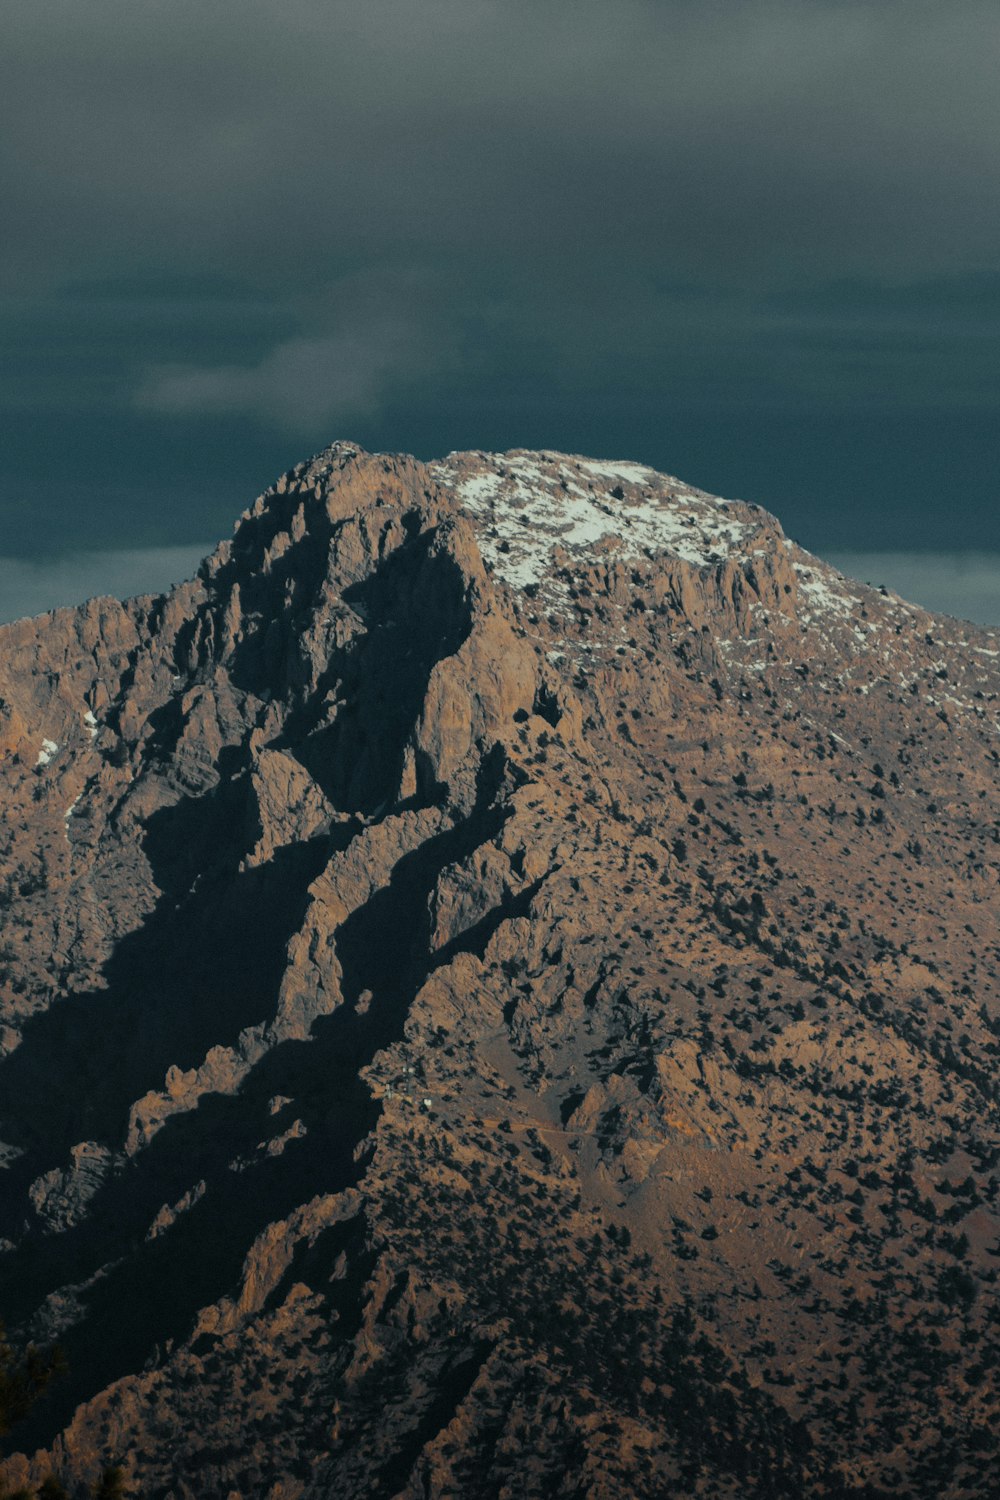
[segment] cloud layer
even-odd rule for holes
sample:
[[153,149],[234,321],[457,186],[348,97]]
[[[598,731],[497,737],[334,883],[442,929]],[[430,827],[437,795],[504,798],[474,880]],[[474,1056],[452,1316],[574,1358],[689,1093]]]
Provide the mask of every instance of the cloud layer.
[[998,102],[995,78],[1000,12],[984,0],[953,7],[926,0],[765,0],[736,7],[718,0],[424,0],[289,0],[278,9],[268,0],[171,0],[170,4],[112,0],[43,0],[8,17],[0,76],[9,116],[8,213],[36,229],[8,242],[7,267],[27,282],[64,268],[67,236],[81,271],[142,264],[152,251],[166,264],[201,270],[209,258],[269,282],[326,273],[332,254],[453,250],[568,252],[650,256],[652,263],[699,272],[708,264],[736,280],[782,270],[921,275],[979,267],[996,253]]
[[[0,530],[8,550],[163,543],[216,532],[274,472],[346,430],[370,447],[438,453],[454,447],[533,444],[635,456],[715,489],[763,500],[814,545],[887,545],[905,529],[924,547],[938,541],[932,503],[953,476],[949,507],[968,540],[1000,547],[995,501],[1000,360],[1000,93],[994,83],[1000,19],[994,0],[749,0],[366,0],[87,0],[37,0],[6,17],[0,84],[6,151],[0,170],[7,233],[0,240],[0,418],[11,433],[0,478]],[[59,527],[35,523],[39,486],[60,515]]]
[[908,600],[934,612],[944,613],[982,625],[1000,626],[1000,554],[979,552],[921,553],[903,552],[877,553],[839,553],[827,559],[845,574],[876,586],[884,585]]
[[200,562],[213,548],[206,546],[132,550],[76,554],[44,562],[29,562],[19,558],[0,557],[0,624],[37,615],[58,607],[75,605],[93,597],[108,595],[122,599],[141,594],[164,591],[177,582],[193,576]]

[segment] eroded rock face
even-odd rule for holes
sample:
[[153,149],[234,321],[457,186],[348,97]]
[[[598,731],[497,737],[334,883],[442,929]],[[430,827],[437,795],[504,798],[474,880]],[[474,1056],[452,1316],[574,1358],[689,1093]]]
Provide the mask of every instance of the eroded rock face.
[[119,1461],[142,1496],[753,1496],[992,1495],[997,1467],[997,890],[998,638],[847,581],[785,539],[774,517],[641,468],[545,453],[457,454],[432,466],[337,445],[280,479],[190,582],[163,598],[97,602],[0,629],[3,966],[0,1035],[0,1311],[18,1337],[62,1341],[71,1371],[17,1433],[5,1478],[36,1483],[51,1470],[82,1494],[103,1464]]

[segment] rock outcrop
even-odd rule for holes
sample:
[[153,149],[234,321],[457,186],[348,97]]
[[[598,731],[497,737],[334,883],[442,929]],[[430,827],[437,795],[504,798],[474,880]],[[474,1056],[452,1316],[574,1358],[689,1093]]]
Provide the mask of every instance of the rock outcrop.
[[998,989],[1000,638],[849,581],[793,544],[758,506],[722,501],[644,468],[544,453],[458,454],[430,466],[340,443],[287,474],[247,512],[195,579],[164,597],[99,601],[0,629],[2,988],[0,992],[0,1312],[15,1340],[62,1344],[68,1369],[10,1438],[3,1478],[36,1487],[49,1472],[81,1496],[107,1463],[125,1467],[128,1492],[149,1497],[497,1496],[991,1496],[997,1470],[1000,993]]

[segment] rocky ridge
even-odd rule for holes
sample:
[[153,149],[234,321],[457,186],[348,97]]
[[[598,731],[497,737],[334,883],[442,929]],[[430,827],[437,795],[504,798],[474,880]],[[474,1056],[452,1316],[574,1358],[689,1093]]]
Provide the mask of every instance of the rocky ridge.
[[0,1310],[16,1336],[63,1343],[70,1371],[16,1434],[7,1480],[36,1484],[52,1470],[82,1493],[102,1464],[119,1461],[142,1496],[987,1495],[996,1463],[997,1116],[998,637],[847,580],[793,544],[759,506],[723,501],[640,466],[547,453],[455,454],[432,466],[339,443],[281,477],[191,581],[164,597],[99,601],[0,629],[0,763],[4,780],[0,1021]]

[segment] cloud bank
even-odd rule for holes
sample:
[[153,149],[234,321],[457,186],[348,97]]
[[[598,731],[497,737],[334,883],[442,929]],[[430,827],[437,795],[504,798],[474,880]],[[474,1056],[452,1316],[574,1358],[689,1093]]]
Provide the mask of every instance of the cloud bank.
[[639,254],[676,270],[706,267],[739,280],[774,271],[928,274],[943,267],[975,269],[996,255],[998,98],[995,83],[1000,13],[982,0],[953,7],[926,0],[769,0],[737,6],[717,0],[425,0],[289,0],[278,9],[268,0],[174,0],[169,4],[117,0],[42,0],[7,17],[0,76],[8,117],[7,213],[25,228],[4,251],[7,272],[27,283],[66,267],[67,237],[81,271],[138,264],[154,252],[163,264],[201,269],[209,258],[272,283],[317,274],[344,253],[480,250]]
[[425,457],[459,447],[544,446],[629,454],[717,491],[760,499],[816,547],[940,543],[934,503],[944,486],[964,542],[1000,546],[994,477],[1000,460],[1000,95],[995,78],[1000,16],[995,0],[746,0],[285,0],[42,0],[9,8],[0,60],[5,235],[0,240],[0,416],[8,435],[0,484],[0,529],[8,551],[43,551],[58,506],[60,546],[146,546],[216,534],[271,475],[346,430],[370,448],[411,449]]
[[93,597],[109,595],[123,599],[141,594],[165,591],[174,584],[194,575],[200,562],[214,547],[207,545],[203,547],[179,547],[82,553],[39,562],[0,556],[0,623],[37,615],[58,607],[75,605]]
[[837,553],[827,559],[844,574],[876,586],[884,585],[908,600],[934,612],[944,613],[982,625],[1000,626],[1000,554],[979,552],[925,553],[901,552]]

